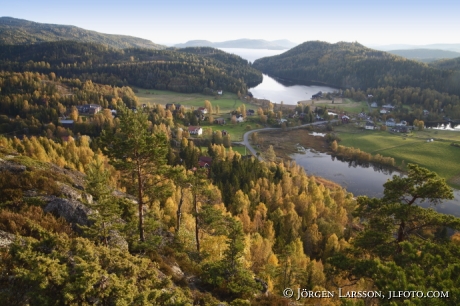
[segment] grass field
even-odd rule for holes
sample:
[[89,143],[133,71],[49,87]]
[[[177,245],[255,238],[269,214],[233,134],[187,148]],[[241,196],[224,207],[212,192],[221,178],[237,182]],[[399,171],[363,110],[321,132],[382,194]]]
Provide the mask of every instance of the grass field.
[[[232,150],[241,154],[241,155],[250,154],[249,150],[245,150],[245,147],[243,146],[232,146]],[[203,152],[207,152],[208,148],[206,147],[200,147],[200,150]],[[228,149],[227,150],[228,152]]]
[[213,96],[195,93],[180,93],[169,91],[137,88],[133,88],[137,91],[136,95],[139,99],[139,103],[149,105],[158,104],[165,105],[169,103],[178,103],[187,108],[194,107],[196,108],[204,106],[204,101],[209,100],[213,107],[218,106],[220,107],[220,113],[227,113],[235,109],[243,104],[246,104],[246,109],[257,108],[239,100],[236,94],[232,93],[225,93],[217,99]]
[[[253,129],[260,128],[260,125],[253,121],[257,119],[253,117],[249,119],[247,117],[247,121],[242,123],[238,123],[234,124],[230,123],[230,119],[228,119],[229,115],[227,114],[221,117],[224,117],[227,123],[224,125],[217,125],[215,124],[211,125],[208,123],[202,123],[201,126],[203,129],[211,127],[213,131],[220,131],[224,130],[230,133],[230,137],[232,141],[236,141],[239,142],[243,140],[244,133],[248,131]],[[247,129],[249,125],[250,129]]]
[[327,106],[328,109],[334,109],[338,112],[342,111],[350,113],[360,113],[364,109],[365,112],[368,112],[368,106],[366,101],[356,101],[346,98],[342,99],[337,97],[334,103],[329,100],[323,100],[315,101],[313,105],[311,100],[305,103],[307,105],[311,105],[321,107]]
[[[415,163],[434,171],[447,180],[453,186],[460,187],[460,163],[458,162],[460,155],[460,148],[449,145],[453,142],[460,143],[460,133],[453,131],[444,131],[434,130],[416,131],[406,136],[382,131],[372,131],[360,130],[349,125],[347,126],[341,126],[336,129],[338,136],[343,140],[339,143],[345,146],[358,148],[366,152],[395,158],[397,166],[401,166],[402,162],[406,163]],[[427,142],[427,139],[434,139],[434,142]]]

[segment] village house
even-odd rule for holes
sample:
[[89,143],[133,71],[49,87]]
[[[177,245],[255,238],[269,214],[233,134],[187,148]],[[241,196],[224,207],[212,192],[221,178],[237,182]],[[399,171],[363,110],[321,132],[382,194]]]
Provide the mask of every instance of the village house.
[[221,125],[225,124],[225,119],[223,118],[218,118],[214,120],[215,125],[216,124],[220,124]]
[[241,115],[237,115],[236,117],[236,121],[239,123],[244,122],[244,117]]
[[377,108],[378,106],[377,102],[372,102],[370,106],[372,108]]
[[201,112],[201,114],[207,114],[208,112],[208,110],[204,107],[200,107],[196,110],[199,112]]
[[343,123],[349,123],[350,119],[350,117],[346,115],[341,115],[342,124]]
[[220,95],[224,94],[223,93],[223,91],[221,90],[217,90],[217,94]]
[[169,110],[173,109],[173,105],[174,106],[174,110],[179,110],[181,108],[181,104],[179,104],[169,103],[165,105],[165,109],[171,109]]
[[404,125],[398,125],[394,127],[390,130],[393,132],[402,133],[408,133],[409,131],[409,127],[408,127]]
[[382,105],[382,108],[389,110],[393,110],[395,107],[393,105],[389,104],[384,104],[386,105]]
[[365,125],[365,129],[370,130],[374,130],[376,127],[374,123],[372,122],[367,121]]
[[191,126],[189,126],[188,129],[189,134],[192,135],[196,135],[198,136],[202,135],[202,134],[203,131],[201,127]]
[[59,122],[63,127],[68,128],[73,128],[74,126],[74,120],[64,119],[59,119]]
[[[96,114],[102,110],[102,106],[101,106],[97,104],[86,104],[88,105],[83,105],[81,108],[81,112],[83,113]],[[80,112],[80,109],[79,110]]]
[[393,118],[389,118],[388,120],[387,118],[385,125],[389,127],[391,127],[396,126],[396,123],[394,119]]
[[200,156],[198,161],[199,167],[204,168],[210,168],[212,164],[212,158],[210,157],[204,156]]

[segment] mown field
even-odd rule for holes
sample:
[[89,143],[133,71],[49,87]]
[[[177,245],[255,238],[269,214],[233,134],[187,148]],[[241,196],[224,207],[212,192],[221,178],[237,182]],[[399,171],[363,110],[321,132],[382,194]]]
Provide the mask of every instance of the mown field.
[[195,107],[196,108],[204,106],[204,101],[209,100],[213,107],[219,106],[220,110],[220,113],[227,113],[235,109],[245,103],[247,109],[256,107],[243,102],[239,100],[236,94],[232,93],[225,93],[217,98],[213,96],[195,93],[180,93],[169,91],[160,90],[144,89],[134,87],[136,94],[141,104],[145,104],[149,105],[158,104],[165,105],[169,103],[178,103],[187,108]]
[[337,112],[341,112],[343,111],[349,113],[360,113],[364,109],[365,112],[368,112],[368,105],[366,101],[355,101],[351,99],[346,98],[340,99],[342,98],[336,98],[334,103],[330,100],[324,100],[314,101],[314,103],[310,100],[304,103],[304,104],[312,106],[322,107],[326,106],[330,109],[334,109]]
[[[460,147],[451,146],[452,142],[460,143],[460,133],[452,131],[443,131],[435,130],[415,131],[407,136],[381,131],[370,131],[362,130],[349,126],[341,126],[336,129],[338,135],[341,140],[340,144],[345,146],[358,148],[366,152],[395,158],[397,166],[403,167],[409,163],[416,163],[434,171],[444,178],[453,186],[460,187],[460,163],[458,162],[460,155]],[[434,142],[427,142],[427,139],[434,139]]]

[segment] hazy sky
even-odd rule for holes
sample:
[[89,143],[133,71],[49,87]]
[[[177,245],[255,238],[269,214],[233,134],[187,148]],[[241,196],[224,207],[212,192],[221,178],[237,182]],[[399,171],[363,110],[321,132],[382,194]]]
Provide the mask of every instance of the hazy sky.
[[7,16],[45,23],[66,24],[105,33],[130,35],[145,38],[157,43],[169,44],[185,42],[189,40],[202,39],[213,41],[221,41],[241,38],[264,39],[268,40],[287,39],[299,43],[311,40],[319,40],[331,42],[344,41],[357,41],[366,45],[403,44],[460,43],[460,0],[454,0],[398,0],[369,0],[365,1],[355,0],[344,1],[340,0],[292,0],[276,1],[272,0],[258,1],[245,0],[219,1],[198,0],[192,1],[177,0],[151,1],[121,1],[117,0],[105,1],[92,0],[68,1],[43,0],[39,1],[0,0],[0,16]]

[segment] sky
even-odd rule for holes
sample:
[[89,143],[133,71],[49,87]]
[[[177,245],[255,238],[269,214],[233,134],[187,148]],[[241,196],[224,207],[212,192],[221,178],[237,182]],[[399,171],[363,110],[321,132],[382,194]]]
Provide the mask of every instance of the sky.
[[332,43],[340,41],[355,41],[368,46],[395,44],[421,45],[439,43],[460,43],[460,0],[415,0],[369,0],[365,1],[357,0],[302,0],[266,1],[236,0],[202,0],[186,1],[182,0],[146,1],[95,0],[65,1],[44,0],[38,1],[0,0],[0,16],[8,16],[42,23],[65,24],[105,33],[129,35],[148,39],[156,43],[170,45],[197,39],[203,39],[215,42],[243,38],[273,40],[280,39],[287,39],[297,43],[314,40],[326,41]]

